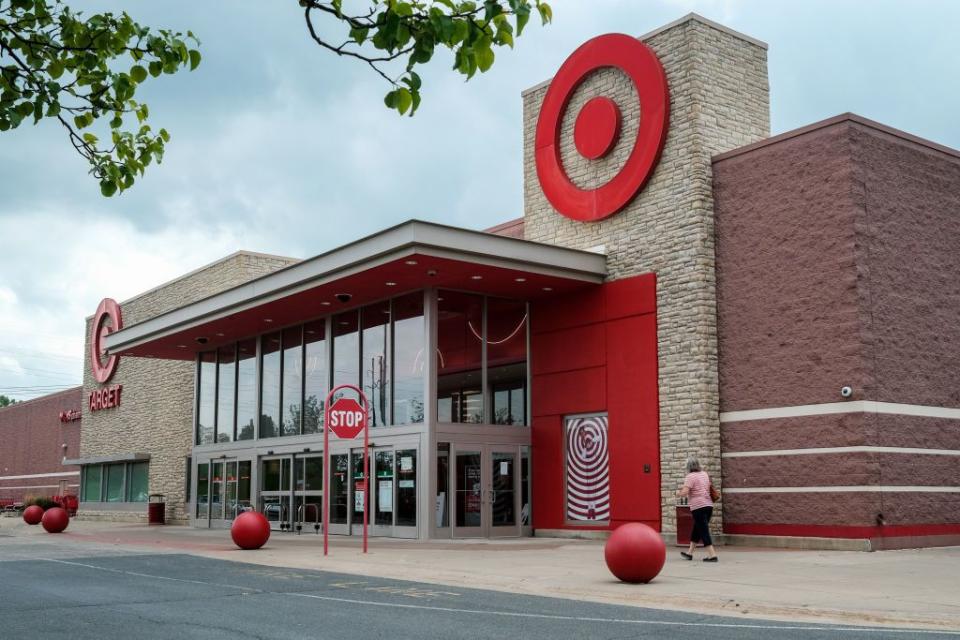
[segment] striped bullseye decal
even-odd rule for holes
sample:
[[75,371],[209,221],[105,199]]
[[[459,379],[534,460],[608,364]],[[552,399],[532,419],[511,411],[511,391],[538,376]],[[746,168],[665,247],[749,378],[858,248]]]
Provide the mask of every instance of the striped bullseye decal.
[[607,432],[608,420],[606,416],[593,416],[582,418],[568,418],[566,424],[566,440],[567,480],[566,487],[567,519],[573,521],[608,521],[610,516],[609,493],[609,468]]

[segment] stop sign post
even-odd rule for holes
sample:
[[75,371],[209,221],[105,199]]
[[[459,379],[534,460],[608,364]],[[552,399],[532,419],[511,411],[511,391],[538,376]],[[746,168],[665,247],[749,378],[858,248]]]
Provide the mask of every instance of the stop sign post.
[[[339,438],[349,440],[354,438],[362,431],[364,435],[363,456],[363,478],[361,490],[364,494],[363,507],[363,553],[367,553],[367,539],[369,498],[369,458],[368,401],[362,390],[354,385],[344,384],[336,387],[330,391],[326,399],[326,414],[324,424],[324,467],[323,504],[324,556],[328,554],[329,503],[330,471],[329,432],[333,431]],[[350,390],[355,392],[361,400],[363,404],[352,398],[341,397],[331,404],[334,395],[343,390]]]

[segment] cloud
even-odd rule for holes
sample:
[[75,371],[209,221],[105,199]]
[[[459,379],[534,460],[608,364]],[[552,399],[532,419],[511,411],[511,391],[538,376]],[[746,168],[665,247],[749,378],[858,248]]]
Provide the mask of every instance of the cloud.
[[864,3],[697,0],[554,2],[555,23],[542,28],[534,18],[513,50],[498,50],[494,69],[467,82],[450,70],[452,56],[442,50],[424,71],[424,102],[415,118],[401,118],[381,105],[387,85],[362,64],[319,49],[308,39],[297,4],[256,0],[179,0],[125,5],[114,0],[69,0],[69,5],[91,12],[122,7],[146,25],[196,31],[202,42],[203,62],[197,72],[162,77],[143,86],[154,124],[168,128],[173,136],[163,165],[152,167],[132,191],[106,201],[58,126],[50,121],[0,135],[0,387],[80,382],[84,321],[102,297],[126,298],[241,248],[306,258],[412,217],[480,229],[522,214],[521,90],[550,78],[573,49],[592,36],[613,31],[640,35],[693,11],[769,43],[773,131],[777,133],[849,110],[951,146],[960,147],[960,130],[953,123],[960,99],[955,61],[960,59],[960,43],[952,27],[960,21],[960,3],[944,1],[915,4],[877,0],[864,21]]

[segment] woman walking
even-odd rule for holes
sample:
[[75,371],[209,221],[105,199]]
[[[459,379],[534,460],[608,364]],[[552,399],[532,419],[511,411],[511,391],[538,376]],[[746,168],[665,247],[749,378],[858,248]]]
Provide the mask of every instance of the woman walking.
[[678,492],[679,496],[688,498],[688,502],[693,520],[693,528],[690,537],[690,544],[687,552],[680,552],[685,559],[692,560],[696,543],[701,542],[705,547],[708,555],[702,561],[707,562],[717,562],[718,558],[712,540],[709,529],[709,524],[713,509],[713,501],[711,497],[711,482],[708,474],[701,470],[701,466],[695,457],[690,457],[687,462],[687,474],[683,486]]

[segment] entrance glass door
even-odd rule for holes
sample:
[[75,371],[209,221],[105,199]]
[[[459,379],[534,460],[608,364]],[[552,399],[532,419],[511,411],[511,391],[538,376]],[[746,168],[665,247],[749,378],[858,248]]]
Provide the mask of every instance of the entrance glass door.
[[519,491],[518,449],[512,446],[482,445],[463,445],[454,449],[453,482],[455,496],[453,508],[453,532],[455,537],[491,537],[520,535],[519,507],[518,503]]
[[231,521],[241,512],[251,508],[251,471],[252,465],[251,461],[221,460],[199,463],[197,467],[197,520],[207,520],[207,527]]
[[260,511],[270,523],[271,529],[284,531],[291,527],[291,515],[292,511],[291,498],[292,487],[291,460],[289,456],[273,458],[265,458],[261,460],[260,487]]
[[322,526],[323,466],[323,455],[315,455],[306,457],[298,457],[295,462],[294,529],[298,532],[319,534]]

